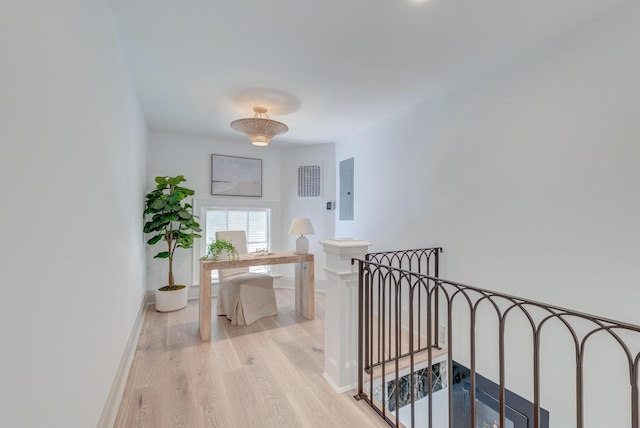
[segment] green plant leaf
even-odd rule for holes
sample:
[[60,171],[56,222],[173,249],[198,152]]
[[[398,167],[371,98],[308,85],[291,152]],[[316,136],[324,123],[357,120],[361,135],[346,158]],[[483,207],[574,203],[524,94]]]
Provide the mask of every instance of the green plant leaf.
[[165,235],[160,234],[154,236],[147,241],[147,244],[152,245],[153,245],[160,241],[164,236]]
[[155,210],[160,210],[167,204],[165,200],[161,199],[155,199],[150,206],[150,209]]
[[182,219],[185,220],[189,220],[193,217],[191,213],[188,211],[183,209],[178,212],[178,216]]

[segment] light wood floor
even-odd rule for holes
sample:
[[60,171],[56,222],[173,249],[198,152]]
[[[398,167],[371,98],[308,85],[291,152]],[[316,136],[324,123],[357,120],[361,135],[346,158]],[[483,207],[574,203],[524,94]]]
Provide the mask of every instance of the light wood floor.
[[[338,395],[322,377],[324,362],[324,294],[316,294],[316,319],[310,322],[294,311],[294,290],[276,289],[279,312],[277,316],[264,318],[248,326],[230,326],[225,317],[214,316],[212,323],[212,342],[202,343],[198,335],[198,301],[191,301],[185,309],[170,313],[159,313],[149,306],[116,421],[115,427],[237,427],[241,428],[264,427],[388,427],[366,403],[353,400],[354,391]],[[217,307],[214,297],[211,308]]]

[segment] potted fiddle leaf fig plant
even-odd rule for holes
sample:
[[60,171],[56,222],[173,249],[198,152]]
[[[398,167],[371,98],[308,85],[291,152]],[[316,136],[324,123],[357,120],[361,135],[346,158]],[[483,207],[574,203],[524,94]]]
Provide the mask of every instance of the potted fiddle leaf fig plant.
[[173,263],[175,251],[179,248],[186,249],[192,248],[195,238],[200,238],[201,227],[192,212],[193,208],[185,199],[193,195],[195,191],[180,185],[186,180],[182,174],[175,177],[161,176],[155,177],[156,189],[147,194],[144,215],[146,221],[144,225],[144,232],[152,235],[146,244],[153,245],[161,241],[166,242],[166,251],[160,251],[153,258],[168,259],[168,284],[156,290],[156,311],[165,312],[181,309],[187,306],[188,286],[175,283],[173,271]]

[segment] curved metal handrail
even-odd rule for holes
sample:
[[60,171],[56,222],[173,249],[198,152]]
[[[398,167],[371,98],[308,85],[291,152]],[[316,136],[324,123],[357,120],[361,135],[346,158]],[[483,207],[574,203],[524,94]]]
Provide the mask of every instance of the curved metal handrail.
[[[454,317],[463,310],[467,312],[469,323],[470,404],[475,402],[477,364],[476,345],[476,327],[480,309],[496,314],[498,325],[498,378],[500,409],[500,426],[505,426],[507,381],[505,367],[507,337],[506,331],[511,319],[523,319],[528,326],[526,334],[531,336],[532,355],[533,421],[536,428],[541,428],[541,384],[542,338],[547,332],[562,329],[569,333],[574,351],[575,364],[576,428],[584,428],[584,361],[591,341],[605,334],[626,358],[630,392],[631,428],[639,428],[639,411],[638,376],[640,372],[640,351],[632,350],[631,344],[622,337],[623,332],[637,335],[633,342],[637,347],[640,342],[640,326],[537,301],[444,279],[438,276],[438,258],[443,248],[423,248],[366,254],[365,259],[353,258],[351,264],[358,264],[359,280],[359,359],[358,398],[367,400],[373,407],[373,369],[381,366],[382,380],[389,376],[397,387],[400,378],[398,361],[407,357],[410,361],[410,385],[414,384],[415,354],[428,351],[428,391],[432,388],[431,373],[432,353],[439,345],[439,327],[442,322],[447,326],[447,362],[451,368],[453,357]],[[375,410],[392,426],[399,426],[398,411],[394,418],[383,408]],[[364,372],[369,375],[369,394],[363,392]],[[410,391],[412,424],[414,420],[414,387]],[[471,407],[471,420],[475,420],[475,403]],[[448,384],[453,385],[452,372],[448,372]],[[399,393],[395,392],[395,409],[399,404]],[[408,341],[408,350],[403,350],[403,341]],[[431,411],[432,401],[430,393],[427,400]],[[382,387],[382,404],[387,398]],[[449,401],[453,395],[449,387]],[[452,410],[449,404],[450,423]],[[440,311],[446,312],[441,318]],[[422,342],[424,335],[427,343]]]

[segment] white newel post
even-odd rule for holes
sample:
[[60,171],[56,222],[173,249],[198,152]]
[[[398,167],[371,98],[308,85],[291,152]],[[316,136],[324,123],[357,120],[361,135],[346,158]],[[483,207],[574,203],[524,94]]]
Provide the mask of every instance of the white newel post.
[[351,258],[364,258],[371,243],[365,241],[352,239],[336,239],[321,240],[326,256],[326,265],[324,269],[326,273],[325,337],[325,369],[323,376],[339,394],[357,387],[357,342],[358,278],[357,265],[351,266]]

